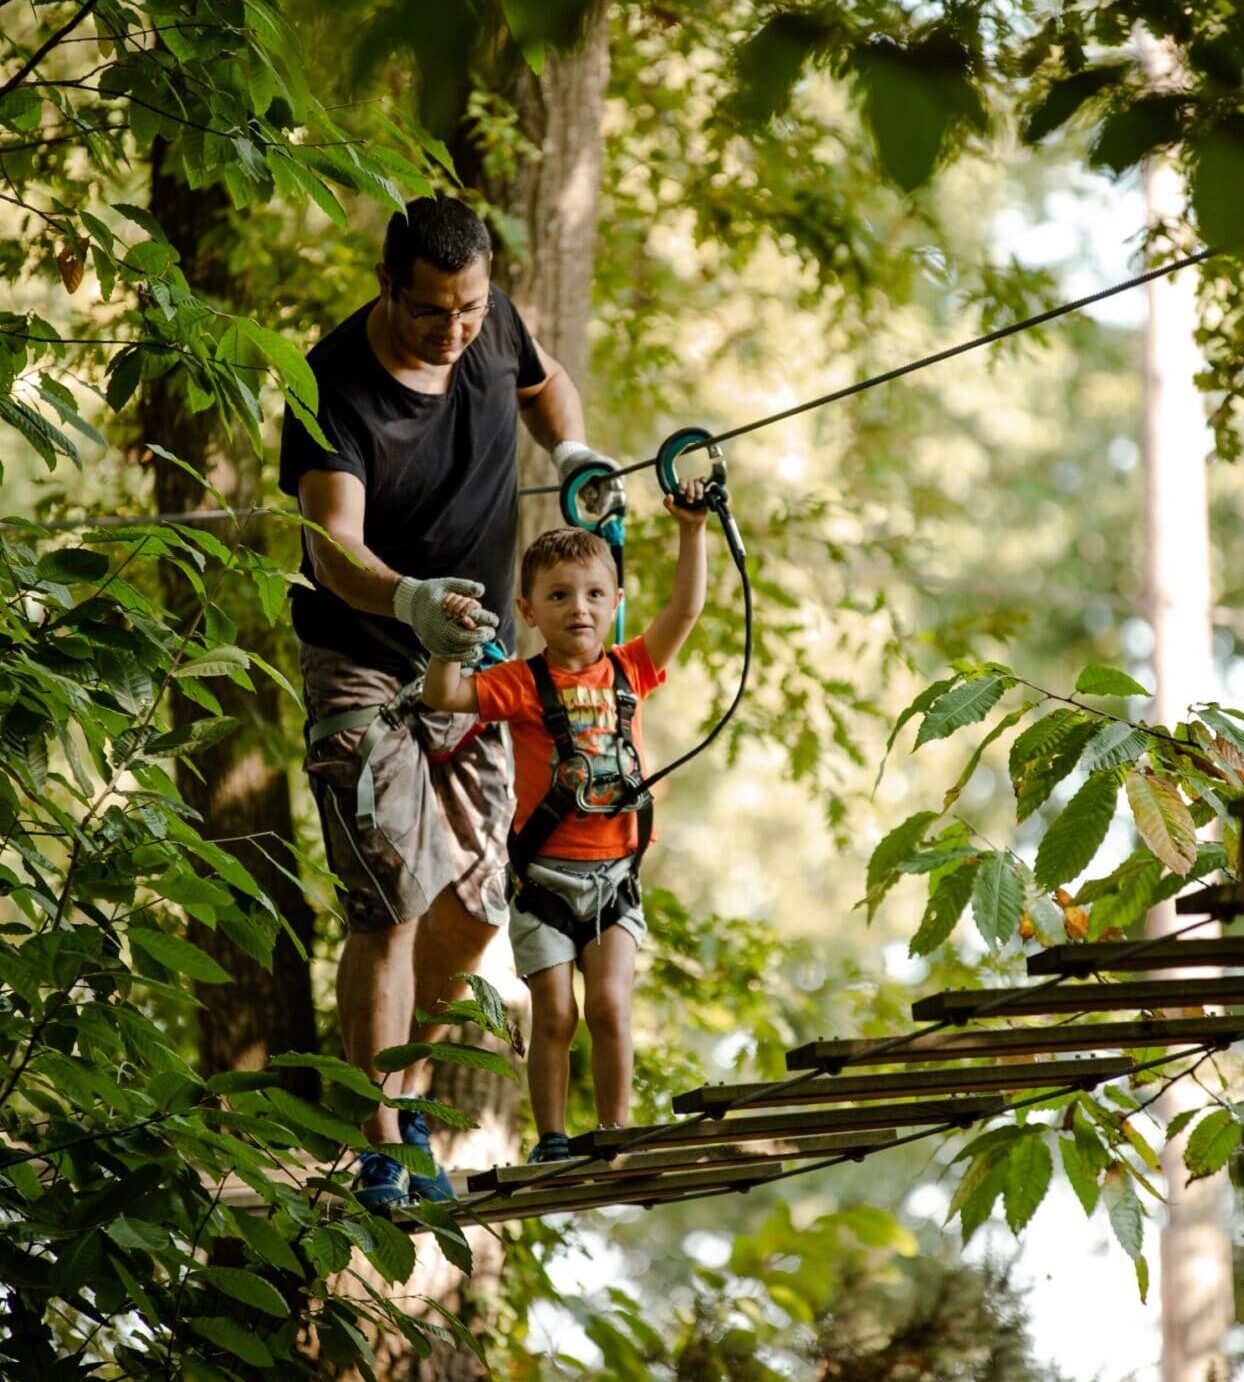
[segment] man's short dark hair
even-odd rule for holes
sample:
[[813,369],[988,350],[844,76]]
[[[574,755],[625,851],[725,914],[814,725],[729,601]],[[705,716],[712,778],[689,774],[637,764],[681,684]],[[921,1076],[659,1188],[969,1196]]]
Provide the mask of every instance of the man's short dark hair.
[[491,243],[488,232],[480,218],[463,201],[441,195],[414,199],[407,204],[405,214],[395,213],[389,221],[383,247],[383,262],[393,281],[399,288],[408,286],[414,261],[422,258],[443,272],[457,273],[480,258],[487,260],[491,254]]

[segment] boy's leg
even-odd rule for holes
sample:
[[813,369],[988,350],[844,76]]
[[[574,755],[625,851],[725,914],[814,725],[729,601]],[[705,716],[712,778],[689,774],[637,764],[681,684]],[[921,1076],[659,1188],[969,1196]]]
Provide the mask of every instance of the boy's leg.
[[631,1031],[631,994],[635,971],[636,941],[622,925],[613,925],[584,949],[581,960],[585,983],[585,1016],[592,1042],[591,1065],[598,1121],[602,1125],[623,1125],[628,1121],[633,1067],[633,1051]]
[[526,979],[531,991],[532,1026],[528,1065],[529,1090],[538,1133],[564,1132],[569,1075],[569,1049],[578,1023],[578,1012],[573,991],[573,964],[559,963],[532,974]]

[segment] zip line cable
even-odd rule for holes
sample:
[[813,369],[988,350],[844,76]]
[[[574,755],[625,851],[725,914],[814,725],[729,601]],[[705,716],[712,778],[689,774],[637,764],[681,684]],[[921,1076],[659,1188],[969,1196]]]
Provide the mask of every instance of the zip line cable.
[[[790,418],[851,397],[907,375],[1052,321],[1211,258],[1217,251],[1208,248],[1087,295],[1010,324],[781,411],[687,445],[682,454],[712,447]],[[129,517],[113,515],[82,521],[60,521],[39,525],[49,531],[72,530],[88,527],[127,527],[159,522],[196,522],[240,519],[268,515],[287,517],[297,511],[258,507],[244,510],[200,510]],[[654,456],[618,469],[614,474],[622,477],[658,465],[659,457]],[[520,487],[519,497],[560,493],[560,484]]]
[[[683,448],[683,454],[718,445],[793,417],[854,396],[917,371],[1002,340],[1206,260],[1217,251],[1206,249],[1181,259],[1147,271],[1132,278],[1002,327],[781,411],[692,443]],[[623,476],[657,465],[659,457],[652,458],[620,468],[615,474]],[[526,487],[519,490],[520,496],[559,492],[560,485]]]

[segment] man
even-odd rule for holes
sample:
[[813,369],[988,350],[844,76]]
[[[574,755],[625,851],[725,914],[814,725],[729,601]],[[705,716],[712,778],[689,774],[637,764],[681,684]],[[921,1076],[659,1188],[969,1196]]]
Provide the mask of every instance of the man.
[[[506,749],[497,726],[480,730],[469,717],[434,713],[417,703],[417,680],[428,655],[469,659],[487,639],[513,650],[512,588],[517,520],[516,422],[520,416],[563,475],[586,460],[604,460],[586,447],[581,399],[567,373],[533,340],[507,297],[490,284],[491,246],[483,223],[461,201],[421,197],[390,220],[377,273],[380,295],[333,330],[308,355],[320,389],[317,419],[328,450],[288,411],[282,436],[280,484],[314,526],[304,528],[303,586],[293,592],[293,623],[300,642],[308,721],[308,770],[319,807],[330,865],[341,880],[347,931],[337,974],[338,1013],[347,1058],[376,1079],[375,1053],[410,1040],[436,1040],[442,1027],[413,1025],[413,1012],[433,1013],[459,993],[454,973],[473,972],[507,913],[504,891],[505,836],[512,812]],[[452,1194],[445,1175],[414,1176],[379,1151],[362,1156],[355,1193],[373,1209]],[[382,1106],[363,1129],[372,1144],[404,1142],[430,1150],[424,1117]],[[469,631],[446,615],[441,603],[449,593],[476,595],[485,607]],[[423,1081],[414,1069],[404,1073],[402,1093],[414,1094]]]

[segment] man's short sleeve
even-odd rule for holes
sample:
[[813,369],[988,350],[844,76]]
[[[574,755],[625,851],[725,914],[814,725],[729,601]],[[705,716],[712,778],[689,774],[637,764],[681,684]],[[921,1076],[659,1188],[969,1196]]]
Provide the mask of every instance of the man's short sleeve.
[[517,310],[506,295],[494,289],[494,299],[497,311],[504,317],[507,333],[511,341],[517,362],[516,388],[523,389],[533,387],[543,382],[547,376],[536,351],[534,341]]
[[636,695],[641,701],[666,681],[665,669],[656,669],[642,635],[613,648],[622,663]]
[[[535,693],[534,684],[530,670],[524,660],[514,660],[498,664],[474,673],[473,682],[477,698],[479,719],[485,723],[513,720],[525,711],[531,713]],[[539,713],[538,700],[534,701],[535,711]]]
[[367,471],[362,453],[349,422],[348,410],[336,408],[331,400],[322,397],[317,420],[333,450],[325,450],[287,404],[281,435],[279,481],[281,491],[296,498],[300,479],[307,471],[318,470],[340,472],[353,475],[366,485]]

